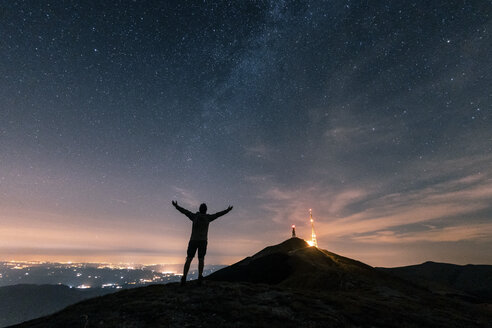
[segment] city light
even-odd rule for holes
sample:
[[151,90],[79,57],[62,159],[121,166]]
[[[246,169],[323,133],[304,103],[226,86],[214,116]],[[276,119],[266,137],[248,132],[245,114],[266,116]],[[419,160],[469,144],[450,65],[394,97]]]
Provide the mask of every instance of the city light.
[[[0,286],[23,283],[52,284],[57,284],[71,286],[78,289],[97,288],[128,288],[136,286],[158,283],[168,283],[177,281],[181,278],[181,274],[177,274],[177,269],[170,269],[177,264],[155,264],[151,266],[138,264],[125,264],[121,263],[117,264],[103,263],[74,263],[18,261],[0,261]],[[204,271],[209,274],[218,269],[217,266],[208,266]]]
[[82,284],[82,285],[77,286],[76,288],[79,289],[87,289],[91,288],[91,286]]

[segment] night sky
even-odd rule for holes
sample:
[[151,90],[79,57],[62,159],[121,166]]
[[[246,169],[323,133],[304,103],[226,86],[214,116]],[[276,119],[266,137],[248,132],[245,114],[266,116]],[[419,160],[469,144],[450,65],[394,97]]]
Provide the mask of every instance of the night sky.
[[234,210],[210,225],[207,264],[228,264],[290,237],[290,225],[296,224],[298,237],[310,238],[309,211],[312,207],[320,247],[377,266],[408,265],[430,260],[463,264],[492,262],[492,2],[486,1],[163,1],[0,1],[0,259],[158,263],[182,263],[192,223],[171,206],[171,199],[195,212],[203,201],[213,213],[234,205]]

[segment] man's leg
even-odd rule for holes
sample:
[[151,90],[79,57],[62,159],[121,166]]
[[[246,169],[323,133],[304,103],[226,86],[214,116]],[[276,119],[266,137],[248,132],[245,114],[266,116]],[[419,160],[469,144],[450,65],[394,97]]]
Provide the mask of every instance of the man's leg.
[[203,278],[204,262],[204,258],[200,258],[198,259],[199,263],[198,265],[199,275],[199,279]]
[[207,241],[201,241],[199,246],[198,249],[198,261],[199,259],[198,270],[199,271],[198,280],[199,284],[201,284],[203,278],[204,264],[204,258],[206,253],[207,245]]
[[197,249],[196,243],[190,241],[188,245],[187,253],[187,257],[184,266],[183,271],[183,275],[181,279],[181,285],[184,285],[186,281],[187,275],[192,261]]
[[181,281],[182,285],[183,284],[186,282],[186,278],[193,258],[187,257],[184,266],[183,271],[183,275]]

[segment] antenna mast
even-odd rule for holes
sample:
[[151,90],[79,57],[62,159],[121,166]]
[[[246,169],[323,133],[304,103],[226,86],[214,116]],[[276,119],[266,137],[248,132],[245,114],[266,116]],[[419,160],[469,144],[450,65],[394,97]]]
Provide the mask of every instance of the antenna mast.
[[311,242],[311,246],[318,247],[317,240],[314,228],[314,221],[312,215],[312,209],[309,210],[310,215],[310,219],[312,230]]

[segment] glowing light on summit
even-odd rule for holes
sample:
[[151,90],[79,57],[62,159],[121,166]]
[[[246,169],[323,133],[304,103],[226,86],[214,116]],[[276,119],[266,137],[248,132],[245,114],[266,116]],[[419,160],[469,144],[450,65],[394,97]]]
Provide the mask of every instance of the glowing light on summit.
[[314,222],[312,214],[312,209],[309,209],[310,217],[311,226],[312,230],[311,236],[311,240],[306,242],[311,246],[318,247],[317,240],[314,228]]

